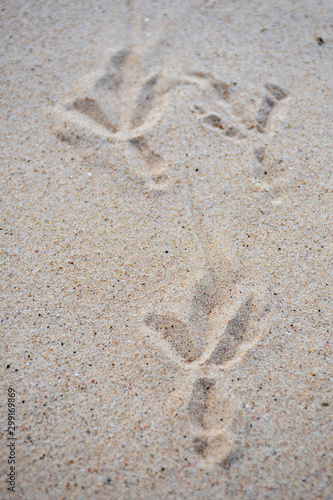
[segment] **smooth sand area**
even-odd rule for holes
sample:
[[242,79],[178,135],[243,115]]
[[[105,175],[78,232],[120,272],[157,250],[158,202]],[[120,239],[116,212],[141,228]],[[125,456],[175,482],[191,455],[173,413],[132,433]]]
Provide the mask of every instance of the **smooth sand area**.
[[[1,12],[1,286],[1,499],[265,500],[332,500],[332,319],[333,2],[311,0],[155,0],[44,1],[2,1]],[[16,492],[8,490],[9,472]],[[15,469],[7,461],[12,451]]]

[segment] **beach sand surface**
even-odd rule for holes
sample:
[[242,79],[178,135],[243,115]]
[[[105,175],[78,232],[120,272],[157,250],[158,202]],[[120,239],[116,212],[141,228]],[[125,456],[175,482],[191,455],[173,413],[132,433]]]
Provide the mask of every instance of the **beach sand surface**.
[[329,500],[332,496],[332,113],[333,4],[325,1],[163,0],[40,2],[2,2],[1,17],[1,276],[1,407],[2,477],[9,473],[7,420],[8,388],[15,390],[16,493],[8,492],[6,480],[2,479],[0,498],[45,499],[240,499]]

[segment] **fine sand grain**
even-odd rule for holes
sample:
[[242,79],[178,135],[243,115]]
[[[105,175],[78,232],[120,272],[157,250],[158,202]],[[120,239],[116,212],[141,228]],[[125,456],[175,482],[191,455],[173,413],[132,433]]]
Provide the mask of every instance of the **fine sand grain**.
[[[1,498],[30,499],[254,500],[261,499],[305,500],[332,499],[332,227],[333,5],[331,1],[157,0],[44,1],[2,2],[1,23],[1,277]],[[15,493],[8,490],[8,445],[15,435]],[[8,388],[15,390],[15,432],[8,435]]]

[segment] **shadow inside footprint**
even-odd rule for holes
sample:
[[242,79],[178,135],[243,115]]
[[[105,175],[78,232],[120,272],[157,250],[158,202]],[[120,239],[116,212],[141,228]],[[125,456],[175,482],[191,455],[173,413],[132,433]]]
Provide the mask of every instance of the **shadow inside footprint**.
[[213,281],[208,272],[201,281],[197,283],[192,301],[189,322],[189,332],[194,342],[196,342],[196,350],[200,356],[204,351],[206,347],[207,337],[209,332],[208,323],[210,315],[216,306],[218,306],[218,299]]
[[276,103],[273,99],[268,96],[265,96],[258,111],[257,117],[256,118],[257,124],[257,128],[258,132],[263,133],[265,132],[271,112],[274,107],[275,107]]
[[198,357],[195,351],[193,344],[189,335],[188,328],[186,324],[180,320],[174,317],[154,314],[150,314],[145,317],[146,325],[155,329],[162,337],[164,339],[168,341],[173,349],[188,363],[193,361]]
[[85,115],[93,120],[98,124],[115,133],[116,127],[108,119],[97,102],[95,100],[88,97],[76,100],[67,107],[69,111],[73,110],[78,112],[83,115]]
[[187,408],[191,424],[196,435],[193,440],[193,447],[195,452],[203,457],[207,463],[215,464],[219,463],[229,455],[231,448],[231,444],[229,440],[227,431],[233,418],[234,409],[229,400],[224,396],[216,379],[203,377],[195,380],[190,401]]
[[221,119],[218,115],[214,114],[210,114],[203,119],[204,123],[213,128],[221,130],[225,129],[225,127]]
[[268,90],[274,97],[278,101],[283,99],[287,97],[289,95],[288,94],[287,90],[284,89],[275,84],[270,83],[266,83],[265,86],[266,90]]
[[202,429],[206,429],[209,425],[206,418],[207,411],[209,408],[209,392],[215,384],[215,380],[208,378],[200,378],[195,381],[193,389],[192,396],[190,400],[188,408],[190,417],[192,424]]
[[240,306],[234,318],[229,321],[226,328],[225,333],[215,348],[207,362],[207,364],[214,364],[219,365],[232,359],[236,354],[238,346],[248,340],[247,335],[247,329],[252,309],[253,298],[251,295],[247,301]]
[[205,455],[207,449],[208,443],[207,439],[204,439],[198,436],[194,438],[193,443],[193,447],[196,453],[203,456]]
[[123,82],[124,75],[123,74],[123,70],[126,62],[130,54],[128,50],[124,49],[113,54],[106,65],[105,71],[103,75],[97,79],[95,84],[95,88],[109,91],[118,92]]
[[156,87],[159,79],[159,75],[154,75],[145,82],[142,87],[136,103],[136,108],[133,113],[131,124],[131,128],[135,128],[142,124],[146,116],[150,110],[153,105],[154,100],[157,92]]
[[187,324],[171,315],[169,316],[165,315],[149,314],[145,317],[145,321],[146,325],[156,330],[186,362],[190,363],[200,358],[206,349],[209,335],[209,329],[208,324],[211,313],[219,303],[217,291],[218,286],[212,272],[207,270],[201,280],[196,284],[194,294],[192,299],[189,320]]
[[230,420],[232,411],[231,412],[230,400],[225,397],[216,379],[203,377],[197,379],[194,383],[190,400],[187,407],[190,420],[198,435],[204,431],[212,434],[220,433],[228,424]]
[[104,89],[117,92],[123,82],[124,75],[123,74],[124,67],[128,58],[129,58],[130,53],[127,49],[123,49],[113,54],[110,58],[106,66],[106,70],[104,74],[97,80],[95,85],[97,89]]
[[130,146],[131,146],[136,149],[137,152],[146,160],[149,165],[155,165],[163,161],[163,160],[160,155],[156,154],[149,146],[147,142],[143,136],[139,136],[131,139],[129,141]]

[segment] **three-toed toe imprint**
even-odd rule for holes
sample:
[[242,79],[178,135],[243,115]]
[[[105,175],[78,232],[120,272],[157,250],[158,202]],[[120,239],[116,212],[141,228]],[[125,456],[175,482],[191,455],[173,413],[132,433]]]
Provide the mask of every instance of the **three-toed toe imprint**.
[[182,364],[190,369],[192,364],[196,366],[209,366],[213,365],[226,366],[239,361],[251,347],[262,333],[264,324],[263,320],[268,311],[265,294],[262,290],[249,290],[245,287],[237,287],[233,290],[222,280],[217,280],[213,273],[207,271],[201,280],[196,284],[188,314],[186,319],[177,317],[171,313],[163,314],[149,313],[145,318],[146,325],[155,330],[163,346],[168,353],[177,363]]
[[224,135],[226,138],[243,139],[247,137],[249,133],[258,132],[261,134],[266,133],[273,110],[277,104],[288,96],[288,92],[284,89],[276,84],[268,83],[258,87],[258,94],[260,87],[264,93],[263,97],[258,100],[258,96],[245,96],[238,89],[237,82],[227,82],[217,78],[208,72],[197,71],[193,71],[188,73],[189,82],[197,85],[202,92],[202,98],[205,102],[193,104],[191,110],[205,127],[213,129]]
[[[107,60],[104,69],[95,71],[87,75],[77,87],[76,95],[66,103],[53,108],[57,135],[61,140],[79,147],[86,147],[88,143],[92,146],[97,143],[110,148],[115,143],[121,143],[126,156],[126,162],[131,178],[146,186],[150,191],[163,192],[169,187],[168,168],[164,160],[151,146],[147,137],[156,124],[165,107],[168,95],[175,87],[188,83],[178,78],[164,75],[160,70],[147,75],[142,66],[142,55],[136,46],[130,49],[123,49],[114,51]],[[90,154],[97,155],[98,148],[92,147]],[[107,161],[104,156],[101,161]]]

